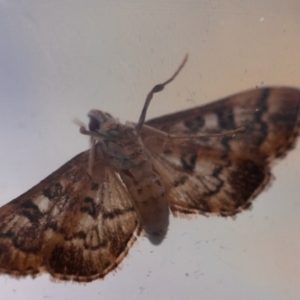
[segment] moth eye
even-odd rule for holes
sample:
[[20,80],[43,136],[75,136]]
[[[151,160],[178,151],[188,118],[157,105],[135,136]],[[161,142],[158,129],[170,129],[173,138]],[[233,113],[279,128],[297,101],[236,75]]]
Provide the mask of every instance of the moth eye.
[[90,119],[89,126],[88,126],[90,131],[94,132],[100,129],[100,122],[96,119],[90,116]]

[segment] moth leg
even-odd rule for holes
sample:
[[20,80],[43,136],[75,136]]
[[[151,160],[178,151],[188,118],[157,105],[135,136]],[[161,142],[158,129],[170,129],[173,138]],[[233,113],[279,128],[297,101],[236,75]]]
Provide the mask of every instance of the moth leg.
[[95,140],[92,136],[90,139],[90,147],[88,163],[88,173],[91,178],[93,175],[93,169],[95,158],[95,147],[96,145]]
[[204,134],[190,135],[176,135],[167,133],[168,137],[170,140],[175,139],[188,139],[204,137],[212,138],[213,137],[223,137],[229,135],[233,135],[233,137],[236,133],[240,133],[244,131],[246,127],[242,126],[234,130],[226,131],[228,132],[216,133],[217,134],[211,133]]
[[149,140],[153,139],[158,140],[156,139],[161,139],[161,141],[164,145],[168,142],[171,142],[172,140],[181,139],[191,139],[203,137],[213,138],[216,137],[222,137],[230,135],[234,136],[238,133],[242,133],[245,129],[244,125],[236,129],[221,133],[210,133],[191,135],[180,135],[170,134],[169,132],[161,131],[152,127],[147,125],[143,125],[141,135],[144,141],[145,142],[149,142]]

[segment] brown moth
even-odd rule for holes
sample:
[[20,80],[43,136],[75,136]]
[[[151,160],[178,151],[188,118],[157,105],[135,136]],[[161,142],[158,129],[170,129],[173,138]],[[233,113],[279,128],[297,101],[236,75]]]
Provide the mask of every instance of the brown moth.
[[147,109],[153,95],[174,79],[186,62],[187,56],[174,75],[167,81],[154,87],[148,95],[138,123],[121,124],[109,114],[96,110],[90,111],[88,131],[83,125],[79,131],[91,137],[91,149],[79,154],[27,192],[0,208],[0,272],[18,277],[29,275],[34,276],[44,271],[56,279],[86,282],[101,278],[118,267],[138,236],[143,233],[155,244],[161,243],[167,232],[170,212],[175,216],[184,217],[194,214],[232,216],[249,207],[252,201],[263,189],[269,181],[271,163],[277,158],[283,157],[295,144],[299,131],[300,90],[285,87],[256,89],[237,94],[207,105],[145,121]]

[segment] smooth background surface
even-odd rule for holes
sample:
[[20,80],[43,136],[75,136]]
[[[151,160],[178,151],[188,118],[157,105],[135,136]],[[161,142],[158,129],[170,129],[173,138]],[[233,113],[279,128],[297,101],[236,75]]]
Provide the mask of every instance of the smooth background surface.
[[[29,0],[24,1],[0,0],[0,166],[0,205],[4,204],[24,192],[88,146],[88,139],[78,133],[78,129],[71,121],[75,116],[85,122],[87,112],[92,108],[98,108],[119,117],[122,121],[138,119],[147,92],[156,84],[168,78],[181,62],[185,53],[191,54],[188,63],[178,78],[153,100],[147,117],[153,117],[199,105],[246,89],[269,85],[286,85],[300,87],[300,4],[299,0],[239,1],[204,0],[190,1],[102,1],[56,0],[51,1]],[[273,300],[300,298],[300,186],[300,144],[297,148],[274,168],[276,179],[270,188],[256,199],[253,209],[237,216],[236,220],[199,217],[192,220],[173,220],[166,240],[158,247],[153,246],[145,239],[141,238],[124,261],[122,270],[107,276],[104,281],[97,281],[85,285],[51,282],[47,274],[34,280],[30,278],[18,280],[5,276],[0,277],[1,298],[6,299],[215,299]]]

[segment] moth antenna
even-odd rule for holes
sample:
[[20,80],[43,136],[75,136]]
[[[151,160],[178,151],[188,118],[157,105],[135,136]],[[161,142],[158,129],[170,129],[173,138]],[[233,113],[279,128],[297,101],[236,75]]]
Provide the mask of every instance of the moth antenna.
[[186,54],[182,62],[176,71],[173,75],[171,75],[173,76],[163,83],[157,85],[153,87],[151,91],[148,94],[145,101],[139,120],[137,126],[136,124],[136,129],[138,133],[139,133],[145,121],[147,110],[151,100],[153,98],[153,94],[159,92],[163,90],[166,85],[173,81],[178,74],[182,69],[186,63],[188,58],[188,54]]

